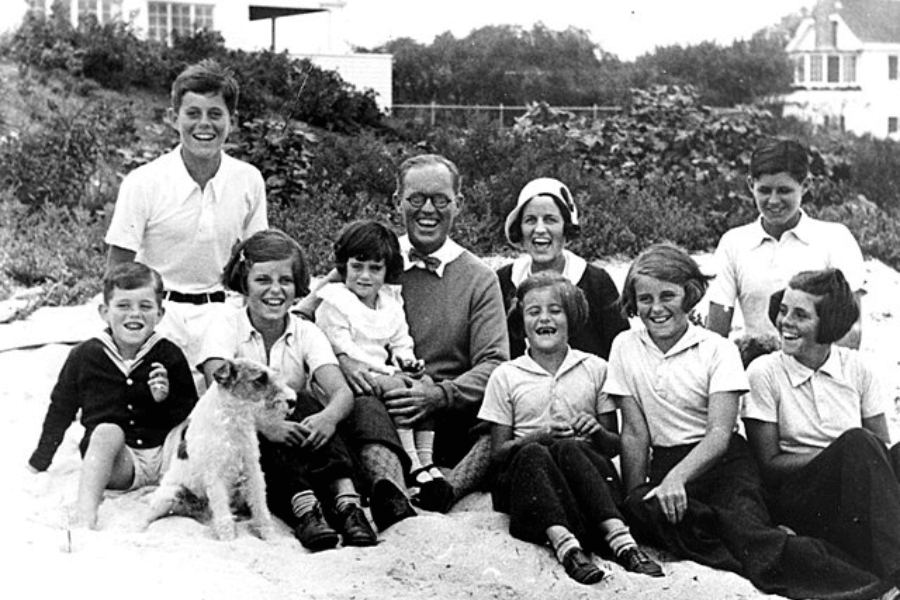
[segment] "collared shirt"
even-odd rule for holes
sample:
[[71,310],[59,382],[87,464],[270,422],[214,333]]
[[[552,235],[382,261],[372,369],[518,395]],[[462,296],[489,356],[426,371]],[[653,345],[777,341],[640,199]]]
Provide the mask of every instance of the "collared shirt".
[[746,392],[748,385],[737,347],[730,341],[712,332],[690,324],[688,329],[679,341],[664,354],[658,347],[644,327],[623,332],[614,340],[610,356],[609,371],[603,390],[611,396],[630,396],[634,398],[645,416],[653,446],[669,447],[696,443],[702,440],[706,432],[709,397],[716,392]]
[[777,331],[768,318],[768,304],[771,294],[784,288],[792,276],[801,271],[829,268],[840,268],[853,291],[863,290],[865,281],[865,270],[862,254],[856,241],[845,225],[813,219],[801,211],[801,218],[796,227],[783,233],[780,240],[776,240],[763,229],[761,218],[749,224],[729,230],[721,239],[715,253],[717,269],[715,278],[711,283],[708,296],[709,301],[730,309],[739,303],[747,334],[754,337],[777,336]]
[[[458,258],[463,253],[464,249],[451,239],[447,238],[442,246],[436,251],[428,255],[439,259],[440,263],[435,272],[438,277],[443,277],[444,270],[447,264]],[[404,271],[408,270],[414,267],[425,268],[425,265],[419,261],[411,261],[409,257],[409,252],[412,247],[408,234],[399,238],[401,252],[404,262]]]
[[[581,280],[587,267],[587,263],[585,259],[575,254],[568,250],[563,249],[564,265],[562,275],[571,282],[577,285]],[[523,254],[516,258],[512,264],[511,277],[512,282],[517,289],[525,279],[532,274],[532,268],[533,258],[528,254]]]
[[751,391],[744,399],[742,417],[778,424],[779,446],[782,452],[803,454],[826,447],[848,429],[862,426],[862,420],[884,414],[888,399],[893,398],[884,382],[862,359],[857,351],[832,345],[829,357],[818,370],[813,370],[781,351],[758,358],[747,368]]
[[235,309],[220,314],[211,325],[201,348],[199,365],[212,358],[231,359],[248,358],[267,365],[281,375],[292,389],[299,391],[308,388],[309,378],[320,366],[338,363],[330,344],[322,331],[314,324],[288,313],[288,322],[284,333],[273,345],[267,358],[263,337],[253,326],[245,309]]
[[162,277],[166,288],[184,293],[204,293],[222,290],[221,274],[234,244],[267,227],[265,187],[261,174],[255,167],[224,154],[218,171],[202,190],[187,171],[179,147],[130,173],[121,184],[113,217],[105,239],[106,243],[136,252],[136,259],[157,270]]
[[337,354],[342,353],[384,371],[389,359],[415,360],[413,340],[408,329],[399,286],[385,284],[378,290],[375,309],[368,307],[343,283],[330,283],[316,291],[322,302],[316,310],[315,323],[325,334]]
[[513,434],[516,439],[524,437],[556,422],[570,423],[579,414],[588,414],[594,417],[617,410],[615,404],[602,392],[607,370],[606,361],[594,355],[569,348],[563,362],[555,374],[549,373],[527,354],[502,364],[491,374],[478,417],[483,420],[513,427]]

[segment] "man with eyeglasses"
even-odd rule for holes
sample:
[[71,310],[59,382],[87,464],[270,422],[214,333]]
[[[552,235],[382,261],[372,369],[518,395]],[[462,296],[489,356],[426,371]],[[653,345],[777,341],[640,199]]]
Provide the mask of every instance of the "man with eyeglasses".
[[[405,269],[400,278],[405,309],[417,356],[424,359],[427,375],[407,388],[386,392],[385,401],[389,413],[402,424],[412,424],[431,416],[435,421],[434,464],[454,468],[447,480],[437,479],[422,486],[417,501],[423,509],[447,512],[456,500],[474,489],[485,472],[489,459],[489,440],[475,428],[486,384],[494,368],[509,357],[506,318],[498,281],[492,270],[478,258],[451,239],[449,235],[462,202],[458,169],[450,160],[438,155],[419,155],[406,160],[399,168],[395,198],[408,233],[400,239]],[[338,356],[344,373],[356,393],[372,393],[373,387],[367,367],[345,356]]]

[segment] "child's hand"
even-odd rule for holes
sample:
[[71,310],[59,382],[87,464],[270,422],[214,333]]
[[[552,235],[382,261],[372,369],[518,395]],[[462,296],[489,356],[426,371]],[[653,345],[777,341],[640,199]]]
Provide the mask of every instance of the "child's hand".
[[659,501],[660,508],[669,522],[675,524],[681,521],[687,511],[688,505],[688,498],[684,483],[673,477],[666,476],[660,484],[660,485],[654,488],[644,496],[643,500],[647,501],[654,497]]
[[574,429],[569,423],[562,421],[555,421],[549,426],[551,435],[557,438],[572,437],[575,433]]
[[162,402],[169,396],[169,383],[166,369],[161,363],[155,362],[151,364],[151,370],[148,382],[153,399],[157,402]]
[[580,413],[572,420],[571,425],[572,429],[577,436],[586,438],[591,436],[601,430],[601,426],[598,422],[595,417],[587,413]]
[[420,375],[424,372],[425,364],[423,359],[416,359],[414,360],[398,358],[397,361],[398,365],[402,371],[414,377]]

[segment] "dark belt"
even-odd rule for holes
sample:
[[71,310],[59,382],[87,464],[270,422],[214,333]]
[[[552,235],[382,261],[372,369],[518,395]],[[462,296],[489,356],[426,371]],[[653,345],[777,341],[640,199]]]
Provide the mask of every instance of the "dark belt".
[[175,302],[199,305],[214,302],[224,302],[226,297],[225,292],[221,291],[210,293],[190,294],[182,293],[175,291],[166,291],[164,297],[168,300]]

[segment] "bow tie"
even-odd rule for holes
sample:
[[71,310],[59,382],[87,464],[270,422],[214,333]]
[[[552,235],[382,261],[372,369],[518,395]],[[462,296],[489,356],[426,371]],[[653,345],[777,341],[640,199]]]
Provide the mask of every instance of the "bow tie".
[[415,266],[426,269],[431,272],[437,272],[437,271],[441,264],[441,260],[433,256],[423,254],[415,248],[411,248],[409,251],[409,261]]

